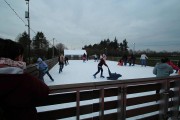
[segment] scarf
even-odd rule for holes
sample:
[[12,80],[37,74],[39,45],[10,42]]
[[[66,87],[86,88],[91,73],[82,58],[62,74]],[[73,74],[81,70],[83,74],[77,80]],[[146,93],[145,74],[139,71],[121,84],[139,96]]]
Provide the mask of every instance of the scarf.
[[12,67],[17,67],[21,69],[25,69],[26,67],[26,63],[21,61],[15,61],[8,58],[0,58],[0,66],[6,65]]

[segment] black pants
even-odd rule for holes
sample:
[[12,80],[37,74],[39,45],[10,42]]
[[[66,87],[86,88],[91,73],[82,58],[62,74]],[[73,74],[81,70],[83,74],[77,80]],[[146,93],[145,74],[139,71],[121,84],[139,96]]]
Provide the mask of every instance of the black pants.
[[59,73],[63,71],[62,70],[64,66],[64,64],[62,63],[58,64],[60,65],[59,72]]
[[54,81],[52,77],[49,72],[50,71],[45,72],[45,73],[41,71],[39,71],[39,79],[43,81],[44,83],[44,78],[43,78],[46,73],[52,81]]
[[101,70],[101,76],[103,76],[103,71],[102,66],[98,66],[98,71],[93,75],[96,76]]

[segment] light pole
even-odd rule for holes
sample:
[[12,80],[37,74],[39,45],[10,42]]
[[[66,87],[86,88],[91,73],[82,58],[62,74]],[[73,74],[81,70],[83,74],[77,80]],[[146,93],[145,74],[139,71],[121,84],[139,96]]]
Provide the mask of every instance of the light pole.
[[28,51],[28,61],[30,65],[30,46],[31,42],[30,37],[30,19],[29,6],[29,0],[25,0],[27,5],[28,5],[28,11],[25,11],[25,18],[27,18],[28,22],[28,26],[27,24],[28,28],[28,34],[29,38]]
[[135,52],[135,43],[133,43],[133,55]]
[[54,58],[54,39],[56,38],[53,38],[53,46],[52,53],[53,51],[52,55],[52,58]]

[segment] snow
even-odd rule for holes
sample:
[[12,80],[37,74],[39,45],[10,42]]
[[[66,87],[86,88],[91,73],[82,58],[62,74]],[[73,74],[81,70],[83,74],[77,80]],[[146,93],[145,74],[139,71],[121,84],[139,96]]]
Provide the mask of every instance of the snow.
[[[52,82],[47,75],[44,76],[45,82],[48,86],[55,85],[66,84],[81,83],[94,82],[98,82],[107,81],[107,77],[109,76],[108,70],[106,66],[103,66],[103,76],[104,74],[105,78],[100,78],[100,74],[99,72],[96,76],[96,79],[94,79],[93,75],[96,71],[97,73],[97,68],[98,62],[94,62],[94,60],[89,60],[85,62],[84,62],[81,60],[69,60],[69,65],[65,66],[64,65],[63,72],[59,73],[59,66],[57,63],[49,72],[54,79],[56,81]],[[147,66],[145,67],[140,65],[130,66],[127,63],[127,66],[119,66],[118,67],[117,62],[107,60],[106,62],[110,69],[112,73],[116,73],[115,72],[122,75],[118,80],[124,80],[128,79],[143,78],[154,77],[156,76],[152,73],[153,67]],[[171,75],[175,75],[175,73],[174,73]]]

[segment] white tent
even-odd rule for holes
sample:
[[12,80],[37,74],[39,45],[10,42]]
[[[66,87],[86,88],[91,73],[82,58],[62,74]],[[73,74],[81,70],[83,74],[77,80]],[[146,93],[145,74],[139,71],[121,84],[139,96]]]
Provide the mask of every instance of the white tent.
[[73,57],[76,56],[81,57],[85,52],[86,56],[87,54],[86,50],[64,50],[64,56],[69,56]]

